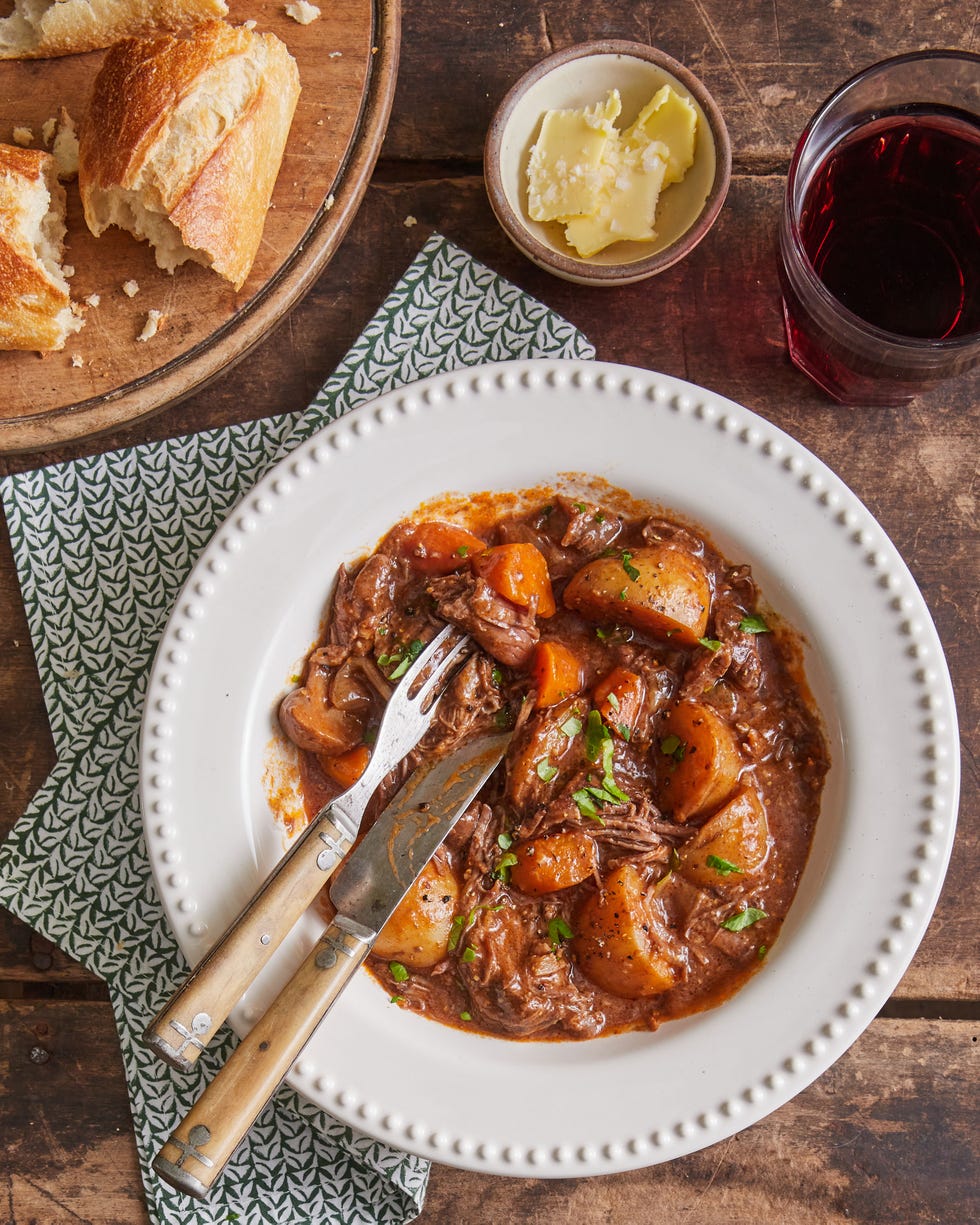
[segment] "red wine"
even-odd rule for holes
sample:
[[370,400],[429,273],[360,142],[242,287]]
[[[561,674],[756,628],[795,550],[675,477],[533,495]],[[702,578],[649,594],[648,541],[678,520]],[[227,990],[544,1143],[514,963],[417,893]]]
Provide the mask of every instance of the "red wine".
[[980,331],[980,128],[972,117],[954,109],[915,107],[882,114],[864,123],[832,149],[807,186],[800,223],[802,243],[818,277],[841,303],[866,322],[900,336],[930,339],[952,338]]

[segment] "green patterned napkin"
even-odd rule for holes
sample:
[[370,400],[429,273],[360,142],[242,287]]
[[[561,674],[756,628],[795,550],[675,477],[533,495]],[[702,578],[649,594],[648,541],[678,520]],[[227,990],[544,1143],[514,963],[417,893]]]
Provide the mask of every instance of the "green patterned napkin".
[[208,1205],[198,1205],[160,1183],[149,1168],[157,1149],[231,1051],[234,1039],[227,1029],[187,1077],[162,1065],[141,1046],[138,1036],[187,971],[154,889],[141,829],[138,799],[138,740],[148,670],[173,602],[201,550],[232,508],[273,462],[352,406],[421,377],[486,361],[535,356],[593,357],[589,343],[566,322],[439,236],[432,237],[307,411],[127,449],[9,477],[0,486],[59,762],[0,851],[0,902],[107,981],[116,1017],[151,1220],[172,1225],[208,1225],[237,1220],[242,1225],[304,1225],[399,1222],[415,1217],[424,1197],[428,1164],[343,1126],[288,1089],[280,1090],[234,1157]]

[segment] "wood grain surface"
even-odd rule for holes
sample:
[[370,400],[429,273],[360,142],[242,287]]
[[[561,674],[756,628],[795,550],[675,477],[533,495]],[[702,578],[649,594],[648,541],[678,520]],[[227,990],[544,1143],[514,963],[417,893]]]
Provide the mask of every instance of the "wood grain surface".
[[[59,353],[0,352],[0,452],[34,449],[128,424],[189,393],[239,358],[289,309],[328,262],[355,214],[382,143],[397,67],[399,0],[337,0],[319,21],[303,26],[287,17],[282,6],[243,2],[230,6],[234,21],[256,20],[258,31],[273,33],[288,47],[300,70],[301,92],[255,262],[240,292],[208,268],[189,262],[169,274],[156,266],[152,247],[113,225],[96,239],[86,227],[76,182],[67,183],[66,265],[72,266],[72,299],[80,306],[86,323]],[[0,65],[0,140],[10,142],[15,128],[26,128],[34,137],[34,147],[43,147],[42,126],[63,108],[82,126],[93,82],[104,55],[102,51],[44,61],[8,61]],[[138,340],[150,309],[162,312],[158,333],[147,341]],[[132,281],[139,290],[130,296],[121,288]]]
[[[963,765],[961,812],[952,861],[934,919],[906,975],[876,1021],[838,1063],[789,1104],[745,1132],[704,1151],[649,1170],[586,1180],[499,1179],[435,1165],[422,1222],[677,1222],[884,1222],[965,1225],[980,1218],[976,1089],[980,1007],[977,979],[978,779],[977,455],[980,373],[968,375],[899,410],[852,411],[831,405],[791,367],[785,353],[775,268],[775,232],[790,151],[807,117],[836,83],[877,58],[931,44],[980,50],[976,7],[917,0],[902,6],[842,0],[820,5],[732,4],[719,0],[665,0],[628,5],[562,0],[446,3],[416,0],[403,13],[401,68],[383,156],[344,243],[302,302],[259,347],[207,389],[144,422],[101,438],[0,460],[0,472],[305,406],[431,231],[439,231],[570,319],[594,341],[599,357],[682,376],[741,402],[795,436],[848,482],[896,544],[924,594],[945,648],[958,702]],[[593,36],[652,41],[701,74],[723,109],[732,137],[735,175],[719,224],[689,260],[648,283],[616,290],[587,290],[547,277],[510,248],[490,213],[480,175],[481,142],[494,106],[519,73],[556,48]],[[111,1013],[103,986],[3,911],[0,917],[0,1220],[5,1225],[146,1221]],[[5,530],[0,542],[0,835],[12,826],[53,763],[53,753]]]

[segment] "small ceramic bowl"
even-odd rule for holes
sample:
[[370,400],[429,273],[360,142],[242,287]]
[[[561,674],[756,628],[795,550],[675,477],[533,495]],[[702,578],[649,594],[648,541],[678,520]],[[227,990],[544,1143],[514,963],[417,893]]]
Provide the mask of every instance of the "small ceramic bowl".
[[[731,172],[731,149],[726,127],[718,107],[702,83],[690,71],[658,49],[638,43],[612,40],[584,43],[557,52],[533,67],[508,92],[491,122],[484,150],[485,183],[493,210],[511,241],[538,266],[566,280],[591,285],[620,285],[642,280],[665,270],[684,257],[705,237],[718,215],[728,191]],[[565,240],[561,223],[532,221],[527,209],[527,165],[546,110],[590,106],[604,99],[610,90],[618,88],[623,102],[619,124],[625,128],[664,83],[690,99],[698,115],[695,160],[682,181],[663,190],[654,222],[658,237],[650,242],[619,242],[590,257],[581,257]]]

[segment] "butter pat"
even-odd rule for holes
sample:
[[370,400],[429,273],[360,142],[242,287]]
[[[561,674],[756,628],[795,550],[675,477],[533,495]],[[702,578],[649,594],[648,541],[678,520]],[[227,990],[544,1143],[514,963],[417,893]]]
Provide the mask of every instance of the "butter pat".
[[608,159],[604,164],[606,174],[595,211],[590,215],[565,219],[565,239],[584,257],[588,257],[619,241],[652,241],[656,236],[653,224],[660,193],[668,166],[667,148],[659,142],[633,147],[618,139],[607,152]]
[[626,143],[637,147],[657,143],[663,144],[667,150],[667,167],[663,183],[667,185],[681,181],[694,160],[697,114],[689,100],[680,96],[668,84],[657,92],[625,134]]
[[545,113],[538,139],[532,151],[528,167],[528,190],[529,212],[534,220],[547,221],[594,212],[598,205],[603,176],[603,155],[610,140],[619,137],[613,123],[622,109],[619,91],[613,90],[605,101],[588,108],[552,110]]
[[534,220],[563,222],[567,242],[586,259],[618,241],[653,241],[656,237],[654,222],[661,191],[672,183],[679,182],[694,161],[697,114],[690,102],[666,85],[659,90],[624,133],[613,126],[622,106],[618,91],[612,91],[605,102],[582,110],[548,111],[528,164],[528,211]]

